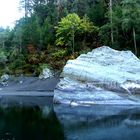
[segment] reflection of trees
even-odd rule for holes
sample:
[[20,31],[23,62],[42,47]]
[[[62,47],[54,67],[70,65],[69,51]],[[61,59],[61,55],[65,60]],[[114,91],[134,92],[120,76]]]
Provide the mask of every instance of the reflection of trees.
[[63,140],[64,138],[63,132],[61,127],[57,119],[55,114],[52,112],[51,111],[47,117],[43,117],[42,112],[39,107],[10,107],[12,108],[8,108],[4,109],[0,108],[0,139],[12,139],[14,138],[16,140]]

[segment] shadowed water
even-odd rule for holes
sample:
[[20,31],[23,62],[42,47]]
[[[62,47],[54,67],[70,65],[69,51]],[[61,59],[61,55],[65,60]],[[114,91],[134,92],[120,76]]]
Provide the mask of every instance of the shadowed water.
[[59,105],[53,106],[52,102],[52,98],[46,97],[11,97],[7,97],[1,98],[0,117],[0,140],[65,140],[124,140],[140,140],[140,107],[134,106],[111,106],[95,105],[91,107],[75,107]]
[[0,112],[0,140],[63,140],[64,136],[62,128],[52,108],[52,102],[51,104],[49,103],[48,105],[47,100],[49,99],[46,99],[46,104],[44,99],[47,97],[23,97],[23,100],[22,97],[7,97],[9,98],[2,99],[1,103]]

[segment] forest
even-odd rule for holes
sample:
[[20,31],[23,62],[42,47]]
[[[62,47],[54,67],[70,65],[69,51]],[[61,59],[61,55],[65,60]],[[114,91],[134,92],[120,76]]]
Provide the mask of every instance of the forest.
[[136,56],[140,56],[140,0],[21,0],[20,4],[20,8],[25,11],[25,16],[18,20],[15,24],[14,28],[11,29],[7,27],[7,28],[0,27],[0,75],[4,73],[12,74],[17,75],[24,74],[29,75],[33,75],[37,76],[43,68],[47,66],[49,69],[56,70],[61,70],[67,61],[69,59],[73,59],[80,55],[100,46],[106,45],[118,50],[131,50]]

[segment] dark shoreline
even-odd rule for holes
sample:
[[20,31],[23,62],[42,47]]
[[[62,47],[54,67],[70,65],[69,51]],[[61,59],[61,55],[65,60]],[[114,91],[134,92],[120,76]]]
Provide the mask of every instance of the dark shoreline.
[[[33,96],[39,93],[39,95],[44,96],[46,95],[47,96],[50,94],[52,94],[56,86],[59,81],[59,78],[55,78],[55,77],[44,79],[40,79],[37,77],[15,77],[13,78],[8,80],[7,85],[7,86],[0,85],[0,95],[22,95],[22,97],[25,93],[26,97],[28,95]],[[34,95],[31,93],[36,92]]]
[[9,85],[5,86],[0,85],[0,106],[11,106],[15,105],[22,106],[42,106],[49,105],[49,106],[53,104],[54,89],[59,81],[59,79],[54,77],[46,79],[40,79],[37,77],[15,77],[13,78],[8,80],[8,84]]

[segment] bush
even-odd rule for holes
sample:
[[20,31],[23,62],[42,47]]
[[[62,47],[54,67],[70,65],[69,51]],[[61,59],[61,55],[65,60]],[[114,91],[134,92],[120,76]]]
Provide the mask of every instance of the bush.
[[6,57],[5,52],[0,50],[0,63],[5,63],[7,60],[7,55]]
[[58,50],[58,51],[51,54],[54,59],[60,59],[65,57],[67,52],[66,50]]

